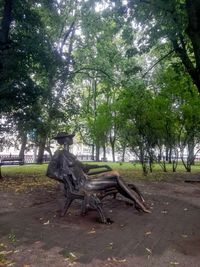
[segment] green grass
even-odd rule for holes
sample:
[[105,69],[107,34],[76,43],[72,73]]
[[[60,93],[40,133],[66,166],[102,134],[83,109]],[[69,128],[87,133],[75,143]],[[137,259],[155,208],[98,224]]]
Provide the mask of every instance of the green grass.
[[[54,191],[56,187],[55,188],[56,181],[52,179],[49,179],[46,175],[47,164],[38,165],[34,164],[29,165],[15,166],[2,166],[2,176],[6,179],[0,179],[0,191],[6,192],[10,191],[19,194],[22,192],[29,194],[34,190],[46,190],[50,192]],[[183,165],[179,163],[176,174],[172,172],[172,166],[169,164],[167,164],[167,172],[163,172],[160,166],[156,163],[153,167],[153,173],[150,173],[146,176],[143,175],[142,169],[140,164],[126,163],[98,162],[100,163],[93,162],[93,163],[86,162],[90,164],[109,165],[113,169],[118,171],[120,175],[124,180],[129,182],[141,180],[146,182],[149,181],[183,181],[186,179],[199,179],[200,167],[199,163],[192,167],[192,172],[188,174],[185,170]]]
[[[124,170],[141,171],[142,173],[142,168],[141,164],[137,163],[136,164],[134,163],[126,162],[122,163],[116,162],[115,163],[111,162],[95,162],[90,164],[108,165],[112,168],[116,170]],[[198,162],[193,166],[192,167],[192,173],[200,172],[200,162]],[[153,172],[163,172],[163,171],[160,165],[156,163],[157,164],[153,164]],[[176,171],[179,172],[186,172],[186,171],[182,163],[180,161],[178,165]],[[168,172],[172,172],[172,164],[168,164],[167,162],[166,167],[166,168]]]
[[16,165],[10,166],[2,166],[2,175],[8,177],[16,177],[21,178],[29,176],[32,177],[38,177],[45,176],[46,170],[48,165],[46,164],[29,164],[31,165],[27,165],[15,166]]
[[[2,174],[4,177],[17,178],[23,178],[27,177],[36,178],[40,178],[45,177],[46,171],[48,165],[46,164],[36,165],[38,164],[29,164],[31,165],[13,166],[2,166]],[[118,171],[123,174],[127,173],[129,177],[130,176],[132,172],[132,176],[138,175],[136,176],[139,178],[143,176],[142,172],[142,168],[140,164],[139,163],[135,164],[126,162],[125,163],[111,162],[86,162],[86,164],[108,165],[113,169]],[[154,164],[153,167],[153,172],[152,174],[148,174],[148,176],[160,175],[164,172],[163,171],[159,164]],[[181,163],[179,163],[177,169],[177,173],[185,173],[186,171],[184,167]],[[196,164],[195,166],[192,166],[192,173],[196,173],[200,172],[200,165]],[[172,165],[170,164],[166,164],[167,172],[168,173],[172,173]]]

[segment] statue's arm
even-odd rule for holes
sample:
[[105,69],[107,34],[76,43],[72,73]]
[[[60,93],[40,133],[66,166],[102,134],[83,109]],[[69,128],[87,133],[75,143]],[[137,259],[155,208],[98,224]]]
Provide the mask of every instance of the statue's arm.
[[102,170],[98,172],[99,171],[95,171],[95,175],[96,174],[103,172],[111,171],[113,169],[109,166],[107,165],[103,165],[87,164],[82,164],[83,166],[82,168],[84,172],[88,174],[89,171],[93,169],[105,169],[104,171]]

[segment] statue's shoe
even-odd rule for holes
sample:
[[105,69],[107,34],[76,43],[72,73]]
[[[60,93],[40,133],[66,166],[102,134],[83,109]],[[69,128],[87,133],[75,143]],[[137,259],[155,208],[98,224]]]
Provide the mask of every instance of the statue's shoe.
[[136,210],[145,212],[146,213],[151,213],[150,209],[147,207],[146,203],[142,203],[142,205],[140,206],[137,204],[135,204],[135,206]]

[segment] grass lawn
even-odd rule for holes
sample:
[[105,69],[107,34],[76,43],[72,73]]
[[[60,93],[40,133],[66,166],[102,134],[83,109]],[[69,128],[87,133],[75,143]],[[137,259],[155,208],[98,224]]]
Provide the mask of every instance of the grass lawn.
[[[114,162],[116,163],[110,162],[86,162],[86,164],[90,164],[109,165],[113,169],[118,171],[125,179],[132,180],[142,179],[143,180],[161,180],[170,179],[171,176],[180,176],[186,173],[185,169],[183,165],[179,163],[177,168],[177,172],[175,173],[172,172],[172,164],[166,164],[167,171],[168,172],[164,173],[159,164],[154,164],[153,169],[153,173],[150,173],[146,176],[143,175],[141,166],[139,163],[135,164],[126,162],[124,163]],[[2,173],[3,177],[8,178],[16,178],[20,179],[29,178],[35,180],[44,180],[45,184],[52,180],[46,177],[45,173],[48,165],[46,164],[37,165],[37,164],[26,165],[18,166],[2,166]],[[191,175],[200,173],[200,164],[199,162],[192,166],[192,170]],[[187,173],[189,175],[191,173]]]

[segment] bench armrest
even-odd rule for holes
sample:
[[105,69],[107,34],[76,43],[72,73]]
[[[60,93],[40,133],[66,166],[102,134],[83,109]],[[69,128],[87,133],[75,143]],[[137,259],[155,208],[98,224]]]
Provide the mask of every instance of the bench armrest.
[[95,165],[96,167],[90,169],[99,169],[97,168],[102,169],[104,168],[104,170],[95,171],[87,173],[87,175],[93,175],[107,172],[112,171],[112,168],[110,166],[106,165]]

